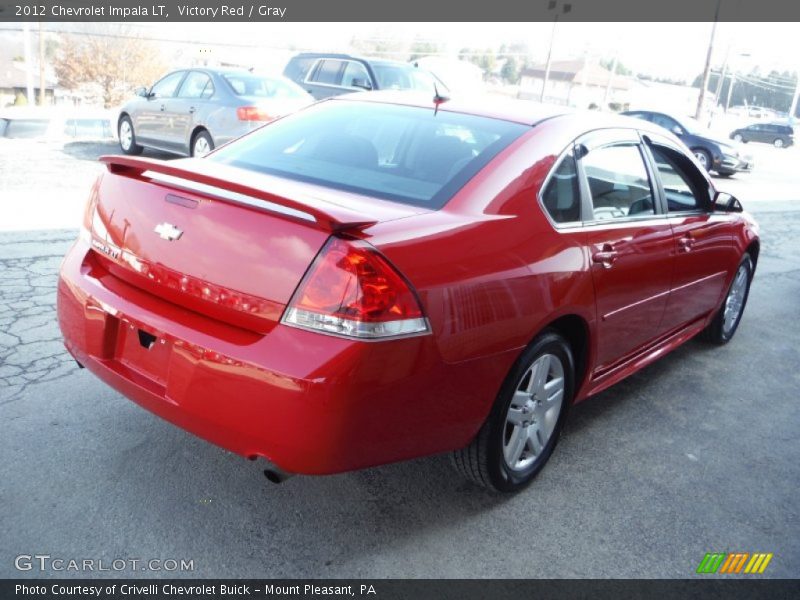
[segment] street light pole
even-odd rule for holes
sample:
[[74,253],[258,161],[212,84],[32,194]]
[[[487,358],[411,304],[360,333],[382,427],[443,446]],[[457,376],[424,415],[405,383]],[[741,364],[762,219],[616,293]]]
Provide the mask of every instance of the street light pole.
[[[540,102],[544,102],[545,93],[549,78],[552,52],[556,30],[556,28],[559,18],[559,14],[557,10],[556,12],[553,23],[545,68],[545,70],[540,97]],[[571,11],[571,4],[567,3],[562,5],[562,10],[565,15]],[[555,0],[550,0],[548,7],[548,11],[556,9],[558,2]]]

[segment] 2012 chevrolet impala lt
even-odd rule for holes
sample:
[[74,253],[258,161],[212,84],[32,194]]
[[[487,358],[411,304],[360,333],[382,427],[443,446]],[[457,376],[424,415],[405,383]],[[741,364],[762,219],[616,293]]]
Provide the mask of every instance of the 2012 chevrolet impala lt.
[[63,261],[58,290],[58,314],[66,346],[76,360],[112,387],[166,420],[245,457],[267,459],[271,475],[333,473],[449,451],[462,474],[489,488],[513,492],[531,481],[552,454],[570,406],[630,375],[699,333],[717,345],[729,342],[739,324],[759,255],[758,227],[733,196],[718,192],[689,150],[671,134],[640,120],[524,104],[489,107],[378,91],[328,100],[276,121],[201,158],[165,162],[131,157],[103,156],[107,169],[92,188],[80,236]]

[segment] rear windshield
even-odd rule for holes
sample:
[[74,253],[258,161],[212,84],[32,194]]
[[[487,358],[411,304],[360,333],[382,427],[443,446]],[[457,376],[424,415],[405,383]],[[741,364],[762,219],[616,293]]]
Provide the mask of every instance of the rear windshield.
[[273,78],[265,77],[249,74],[235,74],[224,74],[223,76],[237,96],[250,96],[266,98],[303,98],[307,96],[304,91],[292,82]]
[[436,115],[432,109],[366,102],[334,100],[321,103],[274,122],[210,155],[207,159],[250,170],[433,209],[441,208],[457,191],[495,156],[530,127],[516,123],[440,110]]

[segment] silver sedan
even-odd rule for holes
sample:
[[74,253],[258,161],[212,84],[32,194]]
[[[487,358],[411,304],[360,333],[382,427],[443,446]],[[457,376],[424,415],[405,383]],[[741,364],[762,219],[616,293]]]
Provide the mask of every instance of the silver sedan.
[[187,156],[203,156],[218,146],[238,137],[274,119],[299,109],[313,102],[313,98],[300,87],[284,77],[259,75],[246,70],[198,68],[170,72],[150,88],[138,88],[136,97],[122,106],[117,124],[120,146],[124,154],[140,154],[145,147]]

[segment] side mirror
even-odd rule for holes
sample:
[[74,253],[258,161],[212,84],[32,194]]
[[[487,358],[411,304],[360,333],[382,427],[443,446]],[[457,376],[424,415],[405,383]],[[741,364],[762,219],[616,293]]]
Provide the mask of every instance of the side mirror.
[[672,133],[673,133],[678,136],[680,136],[684,134],[683,130],[680,126],[676,125],[672,128]]
[[729,193],[721,192],[716,192],[713,202],[713,210],[717,212],[742,212],[743,208],[739,200]]
[[145,87],[137,87],[134,92],[136,96],[147,98],[149,96],[148,89]]
[[367,90],[372,90],[372,86],[370,82],[366,79],[362,78],[354,78],[351,83],[351,86],[361,88]]

